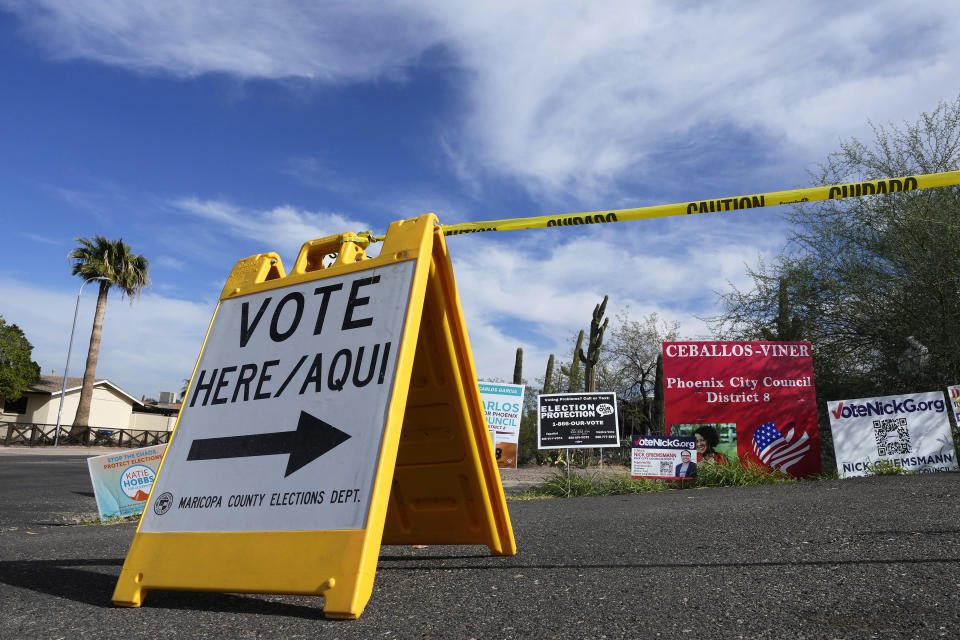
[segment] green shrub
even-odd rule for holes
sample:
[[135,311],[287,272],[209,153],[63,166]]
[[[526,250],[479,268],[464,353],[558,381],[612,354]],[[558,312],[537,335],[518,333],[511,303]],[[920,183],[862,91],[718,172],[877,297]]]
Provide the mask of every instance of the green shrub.
[[882,476],[905,475],[909,472],[901,466],[897,465],[892,460],[877,460],[876,462],[868,463],[865,473],[866,476]]
[[766,485],[787,483],[796,481],[793,477],[781,471],[751,462],[740,462],[736,457],[727,462],[721,463],[706,463],[698,464],[697,469],[698,474],[694,482],[691,482],[685,486],[694,486],[698,488],[709,487],[720,487]]
[[[698,477],[680,481],[669,481],[645,479],[634,479],[622,473],[574,472],[569,477],[569,497],[576,497],[649,493],[674,489],[768,485],[796,482],[795,478],[781,471],[751,462],[742,463],[735,458],[726,463],[703,463],[698,466]],[[547,481],[513,497],[521,499],[543,497],[568,497],[568,477],[565,469],[561,468]],[[884,466],[877,468],[887,473],[895,473]],[[837,478],[835,473],[828,478]],[[904,473],[898,466],[898,473]]]
[[807,476],[801,479],[804,481],[813,481],[836,480],[840,479],[839,472],[834,468],[828,471],[824,471],[818,474]]
[[635,479],[625,475],[618,474],[605,476],[600,478],[599,487],[600,495],[615,495],[648,493],[669,490],[669,485],[662,481],[641,478]]
[[[642,479],[633,479],[626,475],[619,473],[589,473],[575,472],[570,474],[569,483],[569,496],[574,497],[647,493],[669,489],[669,485],[661,481]],[[518,497],[568,497],[568,477],[565,470],[558,470],[556,474],[543,483],[534,487],[523,493]]]
[[[535,486],[530,491],[533,495],[553,497],[568,497],[568,477],[566,471],[559,471],[542,484]],[[592,478],[586,474],[578,473],[571,473],[569,480],[569,497],[576,497],[597,495]]]

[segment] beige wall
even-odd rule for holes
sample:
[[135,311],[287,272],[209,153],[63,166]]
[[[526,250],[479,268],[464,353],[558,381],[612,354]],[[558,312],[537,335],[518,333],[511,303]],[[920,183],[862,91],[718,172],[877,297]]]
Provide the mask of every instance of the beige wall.
[[[95,386],[91,405],[90,426],[114,429],[130,429],[172,431],[176,421],[176,416],[166,416],[158,414],[134,412],[132,399],[109,387]],[[27,398],[26,414],[13,414],[0,412],[0,422],[6,421],[27,424],[56,424],[60,396],[28,393]],[[72,391],[68,391],[64,399],[60,424],[66,426],[72,425],[76,412],[80,393],[79,389]]]
[[[109,387],[95,385],[91,405],[89,426],[121,429],[129,428],[133,404],[131,399]],[[19,415],[3,414],[3,419],[21,423],[56,424],[60,399],[60,395],[28,394],[27,413]],[[64,399],[60,424],[65,425],[72,425],[76,412],[80,393],[79,389],[72,391],[68,391]]]
[[[33,417],[51,397],[44,395],[26,394],[27,400],[26,413],[22,414],[5,413],[2,411],[4,403],[0,402],[0,421],[6,421],[18,423],[31,423],[35,422]],[[55,425],[56,409],[56,405],[54,408],[54,420],[50,423]]]
[[156,414],[133,412],[131,413],[130,429],[172,431],[176,421],[176,416],[167,416]]
[[[21,417],[20,422],[31,422],[41,424],[56,424],[60,396],[35,395],[31,394],[27,414]],[[64,399],[61,421],[61,425],[71,425],[76,412],[79,396],[79,391],[67,393]]]

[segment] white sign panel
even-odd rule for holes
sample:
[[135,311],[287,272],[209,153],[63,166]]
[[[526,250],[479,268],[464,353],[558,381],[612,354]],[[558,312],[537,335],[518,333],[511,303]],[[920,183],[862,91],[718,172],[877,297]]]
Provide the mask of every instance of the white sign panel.
[[543,394],[538,397],[538,448],[585,448],[618,447],[619,443],[616,394],[612,392],[586,392],[579,393]]
[[517,468],[517,452],[523,403],[524,386],[514,384],[479,382],[478,384],[485,412],[487,424],[492,440],[499,468]]
[[366,524],[412,284],[415,260],[271,290],[221,302],[207,340],[178,424],[141,525],[142,532],[206,532],[364,529]]
[[698,460],[695,437],[688,437],[645,435],[635,435],[632,440],[631,459],[631,477],[670,480],[697,477]]
[[930,472],[958,470],[954,447],[951,438],[946,403],[941,392],[927,392],[883,397],[827,402],[838,470],[841,477],[854,477],[866,475],[872,463],[884,460],[910,471]]
[[956,424],[960,426],[960,386],[947,386],[947,392],[951,402],[950,402],[955,420]]

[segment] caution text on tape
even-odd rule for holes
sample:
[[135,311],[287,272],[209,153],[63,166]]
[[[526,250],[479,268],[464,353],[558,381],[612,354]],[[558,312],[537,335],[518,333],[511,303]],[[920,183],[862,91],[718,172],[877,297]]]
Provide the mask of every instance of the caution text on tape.
[[947,172],[891,178],[836,185],[830,185],[782,191],[745,195],[635,208],[554,215],[441,225],[445,236],[473,233],[606,223],[680,215],[726,212],[796,203],[894,193],[960,184],[960,171]]

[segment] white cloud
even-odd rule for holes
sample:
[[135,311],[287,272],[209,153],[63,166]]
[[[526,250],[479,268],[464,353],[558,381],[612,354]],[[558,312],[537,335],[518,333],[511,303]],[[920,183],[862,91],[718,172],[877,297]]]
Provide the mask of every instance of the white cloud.
[[[201,303],[166,297],[149,292],[143,294],[132,306],[113,291],[108,298],[96,376],[109,379],[137,398],[144,394],[155,397],[158,391],[179,391],[183,379],[190,376],[216,302]],[[39,363],[44,374],[63,374],[77,297],[76,287],[69,290],[44,288],[33,282],[0,278],[0,300],[4,301],[2,314],[7,322],[18,324],[34,347],[33,359]],[[96,299],[95,287],[85,287],[78,312],[70,365],[70,376],[82,376],[86,358]]]
[[215,224],[217,229],[234,236],[256,241],[268,251],[277,251],[289,270],[304,241],[330,236],[348,231],[361,231],[371,228],[368,223],[352,220],[340,214],[303,211],[286,205],[263,211],[244,209],[222,201],[185,198],[170,203],[176,208]]
[[549,352],[564,360],[569,357],[569,338],[581,329],[588,329],[593,307],[609,294],[607,313],[613,323],[617,314],[628,307],[631,318],[640,319],[655,311],[665,320],[680,322],[680,334],[688,338],[707,338],[711,330],[697,317],[719,312],[715,292],[728,290],[730,281],[742,287],[749,284],[743,265],[760,257],[768,258],[783,239],[783,224],[768,211],[753,211],[734,219],[717,216],[689,216],[671,225],[662,220],[584,227],[554,243],[545,242],[543,236],[524,236],[523,232],[501,234],[516,240],[504,242],[480,235],[447,238],[479,376],[507,378],[511,375],[516,347],[524,347],[525,377],[530,381],[542,375]]
[[745,135],[793,177],[852,135],[870,135],[865,122],[910,119],[957,94],[955,60],[960,59],[960,5],[927,0],[906,5],[897,0],[857,3],[687,3],[620,0],[598,3],[539,1],[444,2],[409,0],[376,3],[232,2],[226,10],[190,2],[145,2],[141,0],[76,0],[72,2],[0,0],[54,56],[86,58],[139,71],[188,76],[222,72],[243,78],[304,78],[325,82],[365,82],[381,78],[398,79],[430,49],[441,46],[466,73],[469,109],[454,123],[445,123],[438,144],[452,155],[451,168],[475,188],[478,174],[491,173],[516,179],[539,197],[610,201],[624,180],[647,185],[671,171],[655,164],[665,150],[671,165],[682,166],[691,155],[720,163],[729,140]]
[[27,232],[21,232],[20,235],[27,239],[37,243],[56,246],[61,246],[65,244],[62,238],[55,238]]
[[[744,284],[743,263],[755,261],[757,245],[775,246],[780,240],[777,223],[763,211],[753,211],[734,219],[717,216],[688,216],[678,225],[661,220],[565,230],[552,241],[537,233],[520,232],[447,238],[478,373],[482,377],[510,378],[517,346],[525,350],[525,376],[530,382],[541,376],[549,353],[568,358],[570,336],[589,325],[591,309],[607,294],[611,295],[607,315],[612,318],[627,306],[636,320],[656,310],[664,319],[680,321],[683,336],[706,336],[708,328],[694,316],[715,309],[714,290],[726,289],[728,279]],[[182,380],[190,375],[216,302],[213,296],[207,301],[188,301],[150,291],[132,305],[113,293],[108,302],[98,372],[137,397],[168,390],[177,391]],[[29,281],[0,277],[0,296],[6,321],[19,324],[34,346],[34,358],[48,374],[53,368],[62,375],[77,289],[49,289]],[[96,296],[88,286],[81,301],[73,347],[71,375],[82,375]],[[208,203],[208,216],[223,216],[244,233],[266,232],[231,208],[219,208]]]
[[[805,167],[836,146],[837,139],[864,133],[867,119],[882,121],[916,115],[955,95],[958,87],[951,63],[960,57],[957,8],[923,3],[904,11],[902,2],[854,3],[756,3],[748,7],[713,3],[685,4],[626,1],[598,3],[513,3],[497,12],[487,3],[440,8],[465,65],[477,73],[472,88],[472,110],[461,134],[462,158],[479,153],[478,166],[521,178],[536,193],[552,196],[590,198],[602,193],[608,197],[620,178],[664,170],[649,166],[654,155],[691,135],[719,130],[729,137],[746,131],[761,144],[775,145],[780,164]],[[690,142],[692,154],[710,155],[710,137]],[[909,48],[903,42],[923,44]]]
[[369,9],[365,3],[261,2],[254,0],[235,0],[227,4],[198,4],[188,0],[153,2],[138,0],[76,0],[71,2],[3,0],[2,4],[19,15],[30,32],[57,57],[84,58],[145,72],[161,72],[184,77],[219,71],[242,77],[279,78],[308,78],[331,82],[372,79],[383,76],[401,77],[405,67],[431,42],[427,34],[432,28],[428,16],[411,14],[396,3],[382,2]]
[[[569,211],[575,199],[602,207],[643,205],[666,183],[692,198],[734,195],[710,192],[718,176],[741,169],[750,173],[735,182],[796,176],[850,135],[870,136],[865,122],[908,121],[958,92],[955,61],[960,58],[960,4],[881,0],[869,3],[719,3],[494,1],[479,3],[400,0],[386,3],[232,2],[224,11],[193,2],[0,0],[55,57],[88,59],[141,72],[184,77],[223,72],[242,78],[306,78],[320,82],[398,81],[430,49],[441,45],[463,71],[466,111],[437,126],[451,166],[479,201],[491,175],[515,179],[554,210]],[[483,377],[510,377],[515,347],[524,346],[528,380],[540,375],[549,351],[565,358],[568,336],[587,325],[592,307],[609,292],[611,317],[628,304],[636,319],[652,311],[680,323],[683,336],[705,335],[706,327],[693,316],[715,309],[714,292],[744,279],[743,265],[778,248],[784,235],[769,210],[742,214],[743,220],[702,216],[591,228],[448,239],[479,372]],[[153,393],[189,374],[213,306],[147,294],[135,307],[111,302],[101,372],[134,392]],[[224,234],[244,241],[231,260],[251,245],[291,260],[304,240],[373,226],[343,214],[305,211],[286,205],[260,211],[213,199],[180,198],[172,206],[204,223],[196,234],[180,233],[173,240],[191,260]],[[0,279],[4,315],[27,330],[45,370],[62,365],[75,295]],[[417,215],[445,201],[444,222],[466,217],[463,206],[424,187],[420,193],[389,194],[399,217]],[[286,170],[301,181],[349,194],[368,186],[344,180],[320,160],[299,157]],[[66,190],[62,196],[99,214],[103,202]],[[210,291],[217,294],[223,281],[205,272],[190,275],[211,280]],[[710,167],[690,180],[691,167]],[[772,190],[800,186],[774,182]]]
[[184,260],[165,255],[160,256],[150,260],[151,267],[159,267],[176,271],[185,271],[188,265]]
[[449,223],[466,221],[466,214],[461,204],[433,184],[387,184],[341,172],[333,168],[330,162],[312,157],[295,157],[288,160],[281,170],[301,183],[316,189],[338,194],[355,202],[361,202],[370,210],[390,211],[394,219],[408,219],[428,213],[436,213],[444,223]]

